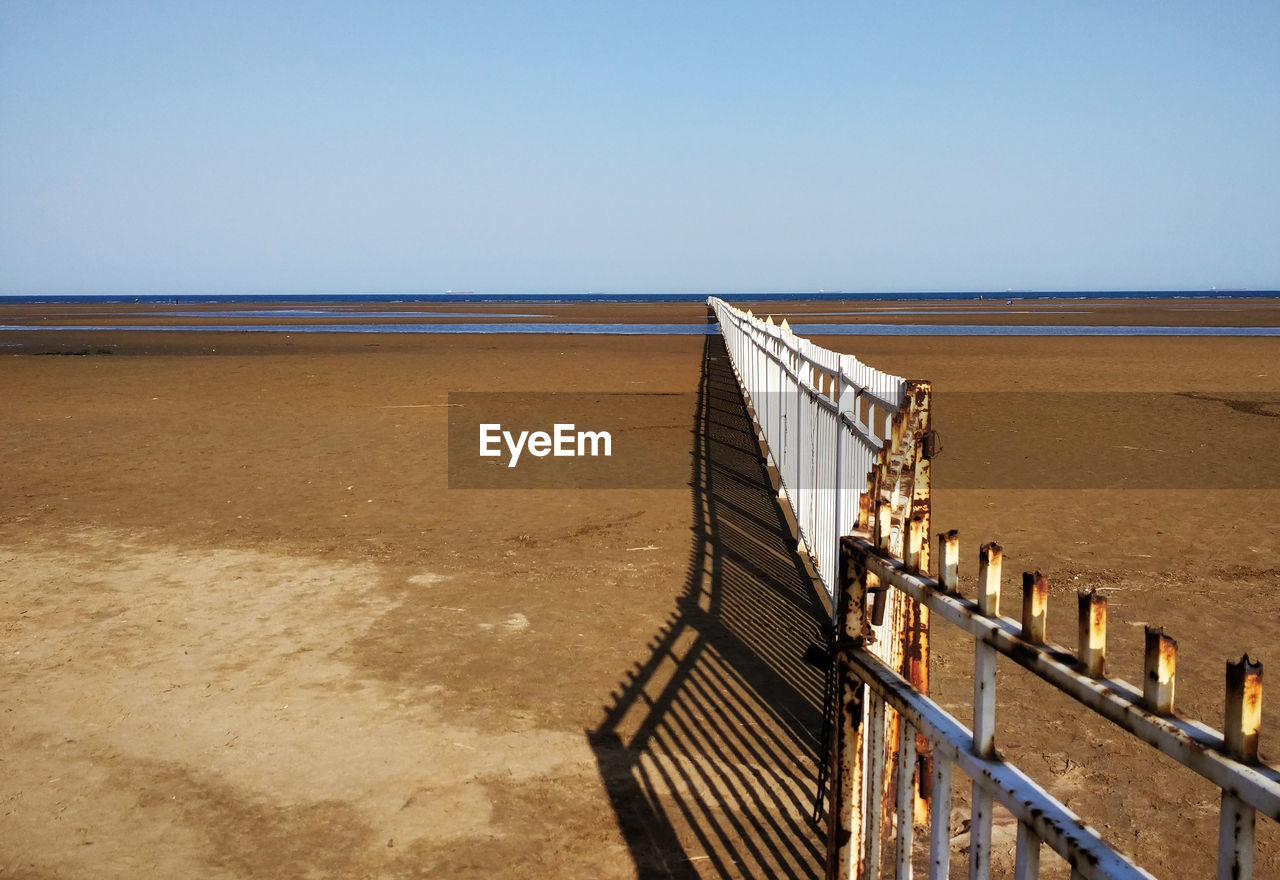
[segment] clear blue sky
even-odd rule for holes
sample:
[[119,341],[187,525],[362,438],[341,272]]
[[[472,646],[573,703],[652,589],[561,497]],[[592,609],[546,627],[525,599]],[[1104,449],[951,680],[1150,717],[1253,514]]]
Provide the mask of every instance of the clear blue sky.
[[463,289],[483,292],[1080,289],[1280,287],[1280,2],[851,3],[547,2],[0,2],[0,293],[411,293]]

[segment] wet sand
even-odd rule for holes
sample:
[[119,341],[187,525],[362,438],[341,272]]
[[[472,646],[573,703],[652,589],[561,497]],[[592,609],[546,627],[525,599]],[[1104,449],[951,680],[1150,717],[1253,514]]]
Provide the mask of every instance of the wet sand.
[[[356,306],[317,302],[292,303],[171,305],[157,304],[132,305],[77,303],[5,306],[0,314],[6,324],[87,325],[237,324],[256,325],[277,323],[284,318],[306,326],[333,323],[504,323],[508,322],[706,324],[706,309],[701,303],[377,303]],[[733,301],[735,307],[794,323],[1059,325],[1280,326],[1280,298],[1207,299],[1017,300],[953,300],[885,302],[821,302]],[[308,313],[322,311],[332,314],[328,317]],[[288,317],[290,311],[307,313]]]
[[[664,336],[394,336],[52,332],[0,334],[0,602],[6,651],[0,785],[0,877],[224,876],[821,876],[823,835],[809,822],[822,682],[799,658],[823,612],[788,544],[715,338]],[[1110,598],[1112,673],[1140,681],[1142,622],[1161,625],[1179,641],[1178,707],[1219,726],[1223,663],[1245,651],[1273,662],[1280,635],[1280,490],[1261,488],[1026,489],[938,488],[933,529],[960,528],[969,560],[982,540],[1001,540],[1011,573],[1039,567],[1053,583],[1050,636],[1074,645],[1074,590],[1098,586]],[[1222,401],[1280,389],[1280,339],[1027,339],[822,337],[881,369],[933,380],[939,392],[1197,392],[1196,418],[1232,426],[1237,456],[1274,455],[1277,415],[1264,407],[1245,413]],[[446,470],[449,391],[617,391],[673,393],[654,440],[688,450],[690,487],[658,490],[449,490]],[[1214,789],[1002,666],[999,748],[1159,877],[1206,876],[1211,870],[1218,812]],[[942,471],[980,453],[984,434],[1043,444],[1046,412],[965,409],[939,413]],[[1108,323],[1275,323],[1275,304],[1173,303],[1087,304]],[[966,721],[971,648],[938,628],[933,666],[937,698]],[[705,321],[701,306],[555,306],[556,320]],[[1260,820],[1257,876],[1280,875],[1280,833]],[[1016,320],[1089,322],[1049,311]],[[1116,407],[1139,406],[1142,394],[1114,394]],[[797,314],[836,308],[787,303]]]

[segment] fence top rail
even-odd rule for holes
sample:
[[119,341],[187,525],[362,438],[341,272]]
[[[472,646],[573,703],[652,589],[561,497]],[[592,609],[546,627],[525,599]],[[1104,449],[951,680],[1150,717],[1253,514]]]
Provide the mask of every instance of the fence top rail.
[[1079,817],[1016,767],[994,758],[981,757],[959,744],[972,740],[972,732],[939,706],[920,694],[903,678],[868,651],[858,649],[843,652],[844,659],[879,697],[910,721],[935,748],[935,755],[942,755],[985,788],[1022,823],[1069,863],[1083,877],[1093,880],[1154,880],[1153,876],[1110,848],[1093,829],[1082,823]]
[[908,570],[903,562],[881,554],[872,543],[860,537],[848,537],[857,564],[878,577],[881,583],[897,588],[1070,696],[1238,798],[1262,814],[1280,822],[1280,770],[1261,763],[1245,763],[1228,755],[1223,734],[1200,722],[1178,716],[1159,714],[1146,708],[1142,691],[1123,680],[1105,677],[1093,678],[1079,670],[1074,654],[1057,643],[1034,644],[1024,639],[1021,624],[1006,617],[984,615],[976,602],[947,591],[937,579]]
[[795,355],[797,360],[838,376],[843,384],[850,386],[859,394],[891,411],[902,405],[906,395],[906,381],[902,378],[868,366],[853,356],[841,354],[821,347],[809,340],[791,333],[789,327],[768,323],[715,297],[709,297],[708,302],[722,325],[729,324],[749,334],[760,344],[766,339],[776,342],[782,350],[774,352],[764,345],[759,345],[770,358],[781,365],[794,380],[816,391],[798,363],[794,367],[781,356],[783,352]]

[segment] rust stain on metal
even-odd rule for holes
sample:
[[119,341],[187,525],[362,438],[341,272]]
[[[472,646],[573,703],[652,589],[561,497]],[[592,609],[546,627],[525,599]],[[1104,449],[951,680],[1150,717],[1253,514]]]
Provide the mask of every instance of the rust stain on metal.
[[1173,714],[1176,674],[1177,642],[1163,633],[1163,628],[1145,627],[1145,646],[1143,700],[1148,710],[1161,715]]
[[889,552],[892,535],[892,504],[886,499],[880,499],[876,503],[875,540],[877,548],[884,552]]
[[958,530],[953,529],[945,533],[938,533],[938,578],[940,586],[945,590],[952,593],[956,593],[958,589],[959,565],[959,534]]
[[994,541],[981,545],[979,556],[978,583],[978,605],[981,612],[989,617],[997,617],[1000,613],[1000,586],[1003,556],[1003,548]]
[[1048,579],[1040,572],[1023,572],[1022,638],[1031,644],[1042,645],[1047,639]]
[[920,515],[912,515],[907,528],[907,539],[905,543],[904,563],[908,571],[918,574],[922,572],[922,559],[927,556],[925,549],[925,517]]
[[[928,661],[929,657],[929,609],[918,602],[911,601],[903,637],[904,676],[920,694],[927,695],[930,689]],[[919,763],[919,772],[916,777],[916,796],[913,802],[913,819],[921,825],[928,822],[929,788],[932,775],[932,747],[922,735],[916,734],[916,759]]]
[[1105,674],[1106,650],[1107,600],[1093,589],[1087,592],[1078,592],[1078,660],[1084,672],[1091,677],[1100,678]]
[[[931,467],[926,446],[930,432],[931,384],[920,381],[905,382],[902,406],[886,414],[876,410],[875,433],[884,435],[858,509],[859,528],[869,533],[871,548],[842,538],[841,588],[847,595],[843,623],[858,643],[908,680],[920,693],[928,693],[929,608],[895,591],[867,568],[870,557],[898,559],[913,572],[926,575],[930,568]],[[894,822],[892,787],[900,758],[894,746],[902,720],[890,708],[879,721],[872,712],[874,729],[861,729],[855,754],[832,760],[851,770],[832,773],[832,784],[841,786],[841,798],[857,801],[857,808],[838,801],[835,789],[832,793],[832,827],[828,836],[828,876],[853,876],[867,868]],[[915,819],[927,819],[932,760],[926,741],[917,737]],[[861,766],[861,742],[884,743],[866,769]],[[871,792],[875,791],[882,814],[862,816],[861,809],[873,810]],[[837,749],[848,750],[854,744],[848,736],[838,737]],[[873,627],[891,636],[876,645]],[[859,702],[859,722],[866,728],[863,716],[865,702]],[[849,826],[854,810],[859,811],[857,823]],[[853,722],[842,717],[842,727]]]
[[859,507],[857,517],[857,526],[858,530],[866,531],[869,530],[873,488],[869,486],[866,492],[862,493],[859,498]]
[[1228,662],[1226,668],[1226,684],[1224,746],[1228,755],[1243,762],[1252,763],[1258,761],[1262,698],[1262,662],[1252,661],[1246,653],[1239,662],[1234,663]]
[[920,409],[927,409],[931,399],[931,382],[928,380],[921,380],[913,379],[904,381],[911,404]]
[[826,758],[830,763],[827,868],[827,877],[852,877],[863,848],[862,792],[864,785],[862,759],[862,749],[865,688],[849,670],[848,651],[861,649],[862,640],[856,635],[864,626],[867,579],[865,558],[854,538],[845,536],[840,541],[840,577],[837,600],[836,677],[837,709],[830,753]]
[[880,584],[878,578],[872,574],[868,574],[867,592],[871,594],[872,600],[870,619],[871,625],[877,627],[883,626],[887,606],[888,592],[884,586]]
[[[913,549],[913,570],[921,574],[928,574],[931,565],[928,537],[931,526],[932,488],[931,453],[928,440],[932,434],[931,411],[932,386],[928,381],[915,380],[907,384],[912,390],[912,453],[914,460],[910,514]],[[921,694],[927,695],[930,690],[929,662],[930,652],[930,608],[912,600],[906,628],[910,640],[903,650],[906,677]],[[913,819],[919,824],[928,824],[933,757],[931,746],[921,734],[916,735],[916,759],[919,764],[913,803]]]

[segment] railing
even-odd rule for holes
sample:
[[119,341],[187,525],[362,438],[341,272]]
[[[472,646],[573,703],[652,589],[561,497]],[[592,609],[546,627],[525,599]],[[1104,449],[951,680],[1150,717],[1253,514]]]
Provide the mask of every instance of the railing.
[[[867,366],[851,355],[834,353],[792,333],[785,319],[779,326],[713,298],[707,302],[717,317],[735,373],[779,479],[781,499],[794,515],[798,537],[831,601],[833,616],[838,618],[842,534],[872,531],[901,557],[913,539],[928,533],[930,519],[931,389],[928,382],[902,379]],[[882,590],[867,621],[870,653],[924,694],[928,692],[928,609],[898,593]],[[874,721],[884,742],[896,742],[899,732],[898,713],[883,713]],[[900,768],[899,753],[890,749],[880,757],[880,767],[891,776]],[[835,672],[828,670],[828,701],[835,698]],[[923,817],[925,802],[922,795],[915,799],[915,811]],[[919,758],[923,767],[929,767],[927,749],[921,748]],[[927,566],[927,548],[916,555]]]
[[[891,377],[792,335],[785,322],[779,327],[711,299],[734,366],[797,524],[799,534],[834,605],[836,633],[828,654],[833,672],[828,876],[869,880],[889,866],[895,878],[912,878],[915,824],[927,825],[929,880],[949,878],[952,775],[957,768],[972,781],[968,877],[984,880],[991,874],[993,805],[1002,804],[1019,822],[1013,875],[1019,880],[1038,877],[1043,846],[1063,857],[1075,878],[1152,878],[1020,770],[997,757],[994,738],[997,658],[1002,654],[1080,703],[1221,788],[1217,876],[1221,880],[1251,880],[1257,815],[1280,821],[1280,770],[1258,761],[1262,665],[1247,658],[1227,665],[1224,733],[1173,712],[1177,645],[1159,629],[1147,628],[1142,688],[1106,675],[1106,600],[1094,591],[1079,595],[1076,652],[1047,640],[1048,581],[1038,572],[1024,574],[1020,621],[1000,615],[1002,549],[994,543],[981,547],[976,599],[958,593],[959,541],[955,531],[938,536],[937,578],[930,577],[930,385]],[[966,728],[927,696],[928,625],[932,613],[974,637],[974,730]]]
[[[1280,820],[1280,771],[1258,762],[1258,738],[1261,721],[1261,665],[1246,657],[1226,667],[1225,733],[1173,713],[1176,643],[1159,629],[1147,628],[1143,688],[1106,676],[1106,600],[1093,591],[1079,595],[1077,652],[1046,640],[1048,581],[1040,572],[1024,573],[1021,621],[1000,616],[1001,548],[993,543],[981,547],[976,600],[958,595],[959,536],[954,531],[939,536],[937,580],[920,571],[920,545],[909,538],[905,561],[892,557],[886,543],[853,536],[842,539],[840,634],[837,644],[839,726],[836,735],[830,874],[842,877],[880,877],[881,847],[891,832],[895,840],[895,877],[911,878],[913,728],[933,747],[929,878],[939,880],[948,877],[951,773],[956,766],[973,780],[969,877],[989,876],[993,802],[999,802],[1018,819],[1015,878],[1038,877],[1042,842],[1071,864],[1072,878],[1148,878],[1152,876],[1107,846],[1093,830],[1019,770],[997,758],[994,749],[996,660],[1001,653],[1085,706],[1212,782],[1222,790],[1217,875],[1220,880],[1246,880],[1252,876],[1256,815]],[[892,589],[974,636],[974,730],[967,729],[869,652],[869,611],[878,592]],[[888,709],[904,718],[896,743],[884,741],[879,722]],[[899,757],[896,779],[884,772],[882,755],[896,746]],[[894,792],[895,811],[880,809],[884,793]]]
[[[840,536],[851,533],[867,516],[873,490],[868,479],[880,461],[896,459],[900,466],[903,454],[891,455],[896,419],[900,436],[914,385],[906,380],[871,368],[850,355],[830,351],[792,333],[785,319],[779,326],[770,317],[763,321],[714,297],[707,301],[717,317],[736,376],[766,443],[768,456],[779,477],[782,493],[796,519],[798,536],[834,604]],[[899,467],[892,481],[882,480],[881,490],[898,500],[911,498],[913,472]],[[895,523],[898,535],[909,515],[899,503]]]

